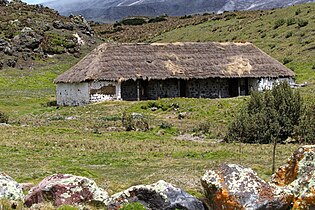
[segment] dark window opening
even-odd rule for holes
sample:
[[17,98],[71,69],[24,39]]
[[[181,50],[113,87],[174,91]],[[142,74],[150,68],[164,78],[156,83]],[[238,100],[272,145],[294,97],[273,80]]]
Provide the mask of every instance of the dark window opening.
[[92,89],[90,90],[90,94],[93,94],[91,95],[95,94],[110,95],[115,95],[116,93],[116,87],[111,85],[107,86],[104,86],[99,89]]

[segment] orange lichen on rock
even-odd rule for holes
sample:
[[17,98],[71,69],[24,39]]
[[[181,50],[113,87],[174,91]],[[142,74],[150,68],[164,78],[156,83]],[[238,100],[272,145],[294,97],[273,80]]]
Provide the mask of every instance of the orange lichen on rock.
[[217,209],[234,210],[242,210],[244,209],[239,202],[238,202],[236,197],[234,196],[230,196],[227,189],[222,189],[218,191],[213,200],[213,206],[212,204],[213,209]]
[[304,154],[307,153],[311,152],[315,152],[315,147],[301,147],[289,158],[287,164],[283,166],[279,167],[279,168],[272,177],[272,182],[277,185],[280,186],[285,186],[289,184],[295,180],[298,176],[299,172],[299,162],[304,158]]
[[314,187],[312,187],[308,190],[306,191],[309,191],[305,193],[294,199],[293,206],[293,210],[313,209],[315,208],[315,192]]

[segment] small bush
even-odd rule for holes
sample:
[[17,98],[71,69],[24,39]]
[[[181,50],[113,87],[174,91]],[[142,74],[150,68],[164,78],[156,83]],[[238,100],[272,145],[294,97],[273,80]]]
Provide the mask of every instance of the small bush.
[[9,118],[8,115],[1,111],[0,112],[0,123],[8,123]]
[[142,204],[138,202],[134,202],[134,203],[125,204],[122,208],[119,209],[121,210],[146,210],[146,209]]
[[153,23],[165,21],[167,20],[167,17],[163,16],[159,16],[154,18],[149,19],[148,23]]
[[283,19],[279,19],[275,21],[274,25],[274,29],[276,29],[280,27],[285,24],[285,20]]
[[286,57],[283,59],[283,63],[284,65],[289,63],[293,61],[293,59]]
[[286,24],[287,22],[287,26],[293,25],[296,24],[296,19],[294,18],[289,18],[288,20],[287,18]]
[[166,111],[172,107],[172,105],[167,104],[161,101],[151,101],[147,102],[147,104],[141,106],[141,109],[153,109],[151,108],[161,109],[162,111]]
[[56,210],[78,210],[79,208],[72,206],[68,205],[64,205],[57,208],[59,209]]
[[298,15],[302,12],[300,8],[298,8],[295,13],[295,15]]
[[285,37],[286,38],[292,37],[293,36],[293,32],[290,31],[289,33],[288,31]]
[[122,119],[121,117],[116,115],[111,115],[113,116],[108,116],[102,117],[99,119],[106,121],[118,121]]
[[192,18],[192,15],[184,15],[186,16],[181,16],[180,19],[187,19]]
[[315,64],[313,64],[312,69],[315,70]]
[[120,23],[124,25],[142,25],[147,23],[147,21],[143,18],[129,18],[122,20]]
[[298,22],[298,26],[301,27],[306,27],[304,26],[308,25],[308,21],[306,20],[299,19]]
[[162,129],[170,129],[174,126],[170,123],[166,122],[163,122],[159,124],[159,127]]
[[275,44],[269,44],[270,49],[274,49],[276,46]]
[[124,113],[122,117],[122,124],[124,128],[125,126],[126,131],[133,131],[131,130],[138,131],[145,131],[149,130],[149,121],[148,117],[144,116],[143,114],[137,113]]
[[265,32],[261,34],[261,38],[265,38],[267,34]]

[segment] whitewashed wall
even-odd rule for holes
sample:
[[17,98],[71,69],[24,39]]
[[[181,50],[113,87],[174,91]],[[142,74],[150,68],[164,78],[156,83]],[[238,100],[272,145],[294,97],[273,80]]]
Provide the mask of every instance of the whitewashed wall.
[[[99,102],[109,100],[121,100],[121,87],[120,83],[116,82],[104,81],[94,81],[96,82],[84,83],[58,83],[56,88],[56,92],[57,104],[61,106],[78,106],[96,102]],[[113,86],[114,92],[113,94],[103,94],[97,93],[91,94],[91,90],[95,91],[107,86]]]
[[279,84],[281,82],[287,81],[290,85],[295,83],[293,78],[276,78],[278,79],[272,78],[261,78],[259,79],[252,79],[249,84],[251,88],[249,89],[259,90],[257,91],[271,90],[274,85],[275,84]]
[[61,106],[77,106],[87,104],[89,103],[89,88],[88,83],[58,83],[56,88],[56,92],[57,104]]

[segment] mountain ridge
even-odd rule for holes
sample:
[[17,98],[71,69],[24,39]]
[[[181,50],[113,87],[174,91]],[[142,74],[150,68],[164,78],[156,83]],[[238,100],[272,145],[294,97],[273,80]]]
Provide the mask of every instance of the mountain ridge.
[[157,16],[165,14],[172,16],[178,16],[201,13],[221,13],[225,11],[257,10],[261,10],[277,8],[290,6],[296,4],[300,4],[312,2],[315,2],[315,0],[278,0],[274,1],[270,0],[199,0],[192,1],[188,0],[155,0],[157,1],[149,0],[93,0],[89,1],[85,0],[71,0],[66,2],[61,0],[54,0],[54,1],[43,3],[44,6],[47,6],[57,10],[61,14],[66,16],[72,14],[78,15],[79,14],[83,15],[86,19],[102,22],[113,22],[129,16]]

